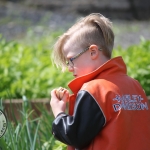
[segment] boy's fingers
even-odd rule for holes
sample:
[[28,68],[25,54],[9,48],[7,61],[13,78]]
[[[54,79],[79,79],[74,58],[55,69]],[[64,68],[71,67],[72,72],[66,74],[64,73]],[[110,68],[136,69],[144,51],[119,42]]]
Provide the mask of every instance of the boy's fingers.
[[66,91],[65,89],[64,94],[62,98],[63,101],[67,102],[68,98],[69,98],[69,94],[67,90]]
[[67,101],[65,100],[68,99],[69,95],[69,93],[67,89],[60,87],[57,89],[53,89],[51,92],[51,97],[56,98],[59,100]]
[[56,88],[56,96],[61,100],[62,99],[64,94],[66,90],[67,89],[65,89],[61,87],[60,86],[57,90]]
[[51,96],[55,98],[57,98],[56,93],[56,89],[53,89],[51,92]]

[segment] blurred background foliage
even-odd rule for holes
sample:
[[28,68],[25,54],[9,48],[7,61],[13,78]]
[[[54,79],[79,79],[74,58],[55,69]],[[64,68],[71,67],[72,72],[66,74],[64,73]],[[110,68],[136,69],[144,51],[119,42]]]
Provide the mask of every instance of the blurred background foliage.
[[[39,8],[36,4],[32,5],[26,5],[22,0],[22,3],[10,1],[0,1],[0,64],[0,98],[6,99],[11,98],[21,98],[25,94],[29,99],[48,98],[52,89],[60,86],[67,87],[68,82],[73,79],[73,75],[67,72],[62,73],[60,69],[55,67],[52,63],[51,59],[51,55],[53,48],[53,46],[59,35],[60,35],[72,25],[79,18],[90,13],[88,12],[79,14],[79,11],[73,11],[68,8],[66,12],[63,8],[66,6],[59,1],[60,6],[62,10],[57,8],[55,11],[44,7]],[[113,20],[112,18],[118,15],[111,15],[111,10],[107,15],[106,10],[106,17],[109,16],[113,23],[113,28],[115,35],[115,44],[113,56],[122,55],[128,67],[128,74],[139,81],[142,85],[147,95],[150,95],[150,91],[149,86],[150,82],[149,71],[149,56],[150,50],[149,46],[150,32],[149,20],[144,20],[140,21],[133,17],[135,15],[128,14],[124,12],[124,15],[133,16],[125,18],[131,20],[123,20],[123,17],[119,15],[120,20]],[[115,7],[111,4],[109,9],[119,9],[115,11],[122,11],[122,4],[119,0]],[[45,1],[37,1],[37,3],[41,3],[42,6]],[[91,5],[88,0],[86,7]],[[47,1],[49,6],[51,5],[51,1]],[[70,5],[72,8],[78,4],[74,5]],[[106,1],[105,5],[107,5],[109,1]],[[85,6],[83,3],[81,7]],[[127,3],[129,1],[123,1]],[[100,12],[104,11],[97,11]]]
[[148,40],[141,39],[141,41],[138,45],[134,45],[127,47],[129,48],[124,49],[120,47],[116,48],[113,52],[113,56],[118,56],[118,55],[122,56],[127,66],[127,74],[133,78],[139,81],[145,91],[147,96],[149,96],[150,94],[150,65],[149,61],[150,55],[150,41]]
[[58,33],[56,32],[52,34],[42,38],[37,42],[38,41],[34,42],[35,43],[31,45],[29,44],[21,43],[14,41],[7,41],[1,37],[0,42],[0,50],[1,48],[0,55],[0,81],[1,79],[0,86],[0,97],[2,97],[7,100],[11,94],[11,98],[21,98],[23,94],[24,95],[25,95],[29,98],[45,98],[49,97],[50,91],[54,88],[59,87],[57,86],[62,86],[66,87],[67,85],[67,81],[71,79],[71,75],[67,73],[61,73],[61,71],[56,68],[52,63],[51,58],[51,54],[54,42],[54,41],[58,35]]
[[43,0],[45,1],[35,0],[0,0],[0,79],[0,109],[4,111],[5,107],[1,102],[6,99],[22,99],[22,108],[17,110],[21,116],[20,120],[16,117],[12,108],[9,109],[14,118],[14,122],[8,119],[7,130],[4,136],[0,140],[0,149],[7,150],[22,150],[20,149],[33,150],[37,149],[44,150],[66,150],[66,145],[54,139],[54,138],[51,132],[53,117],[51,110],[50,112],[44,107],[38,108],[41,113],[41,115],[35,118],[33,114],[34,110],[30,107],[30,99],[49,98],[51,89],[61,86],[68,88],[67,87],[68,82],[73,79],[72,74],[66,72],[62,73],[60,69],[55,67],[52,63],[51,57],[53,46],[59,35],[60,35],[74,23],[77,19],[94,11],[99,12],[111,19],[114,25],[115,39],[115,45],[113,53],[113,57],[121,55],[127,65],[128,74],[139,81],[144,89],[147,95],[150,95],[150,65],[149,61],[150,55],[150,44],[149,7],[150,1],[146,0],[142,1],[138,0],[134,1],[122,0],[118,0],[112,3],[108,0],[104,1],[99,1],[97,0],[91,3],[91,1],[73,1],[67,0],[67,5],[60,0],[55,1]]
[[[11,95],[11,98],[21,98],[25,94],[29,99],[44,98],[49,97],[50,91],[54,88],[60,86],[67,87],[68,82],[72,79],[72,75],[68,72],[61,73],[61,70],[56,68],[52,63],[51,59],[51,55],[54,43],[57,38],[61,33],[61,31],[58,31],[46,36],[35,42],[32,42],[35,44],[27,44],[15,41],[6,41],[1,35],[0,44],[0,76],[0,96],[4,99],[8,99]],[[137,45],[130,46],[126,49],[119,47],[114,49],[113,56],[117,56],[121,55],[123,57],[128,69],[128,74],[139,81],[143,87],[147,95],[150,95],[150,65],[149,61],[150,55],[150,41],[144,39]]]
[[[53,46],[59,35],[60,35],[73,24],[77,20],[81,17],[95,11],[101,13],[112,20],[114,26],[115,40],[115,44],[113,56],[122,55],[128,67],[128,74],[140,82],[145,90],[147,95],[150,95],[150,70],[149,61],[150,57],[149,53],[150,49],[149,43],[150,35],[149,19],[145,17],[149,17],[149,11],[148,7],[150,4],[148,0],[144,3],[139,0],[130,2],[126,0],[119,1],[119,0],[114,3],[110,3],[109,0],[103,1],[94,0],[92,7],[89,0],[85,2],[77,1],[73,3],[69,0],[66,0],[68,5],[67,5],[59,0],[57,2],[45,0],[46,1],[11,0],[0,0],[0,77],[0,97],[4,99],[13,98],[21,98],[25,94],[29,99],[48,98],[52,89],[61,86],[67,87],[68,82],[73,79],[72,74],[66,72],[62,73],[60,69],[56,68],[51,61],[51,55],[53,48]],[[130,9],[131,5],[133,6],[131,2],[134,2],[134,9]]]

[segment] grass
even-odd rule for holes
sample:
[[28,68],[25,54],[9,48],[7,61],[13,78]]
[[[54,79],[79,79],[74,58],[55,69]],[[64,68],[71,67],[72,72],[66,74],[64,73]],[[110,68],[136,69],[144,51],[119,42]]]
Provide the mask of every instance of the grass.
[[[30,103],[28,99],[24,96],[23,97],[23,102],[22,109],[18,110],[21,116],[19,121],[15,116],[13,109],[10,109],[14,118],[14,122],[9,120],[8,119],[7,130],[5,134],[0,140],[0,148],[3,150],[52,150],[56,149],[63,150],[66,148],[66,145],[55,140],[51,132],[52,126],[53,116],[47,110],[44,106],[42,106],[38,107],[42,115],[35,118],[33,115],[34,110],[31,109]],[[2,101],[1,99],[0,109],[4,110],[4,106],[2,105]]]

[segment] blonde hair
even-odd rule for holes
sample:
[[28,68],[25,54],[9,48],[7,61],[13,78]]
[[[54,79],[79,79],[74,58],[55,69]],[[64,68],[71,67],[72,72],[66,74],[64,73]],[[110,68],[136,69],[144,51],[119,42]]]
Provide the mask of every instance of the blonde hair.
[[[110,60],[112,51],[114,44],[114,34],[112,30],[112,24],[109,20],[109,19],[98,13],[93,13],[81,19],[75,24],[66,32],[61,36],[59,38],[55,44],[54,46],[53,57],[53,61],[56,65],[57,67],[61,67],[63,71],[66,67],[66,59],[63,54],[63,48],[67,40],[71,39],[73,43],[78,43],[81,47],[85,48],[93,44],[97,45],[98,47],[102,49],[103,54],[108,58],[109,58]],[[76,38],[71,38],[74,37]]]

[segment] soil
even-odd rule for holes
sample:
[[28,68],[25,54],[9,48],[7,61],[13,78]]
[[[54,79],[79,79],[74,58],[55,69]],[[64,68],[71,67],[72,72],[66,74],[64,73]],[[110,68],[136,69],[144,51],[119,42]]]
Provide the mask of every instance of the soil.
[[[44,34],[46,32],[56,31],[59,29],[67,30],[72,24],[82,16],[73,12],[68,14],[62,12],[39,9],[31,7],[29,7],[19,4],[10,3],[4,4],[5,3],[0,3],[0,32],[6,40],[18,40],[22,39],[23,40],[27,34],[32,31],[33,32],[37,35],[40,36]],[[115,37],[115,47],[119,46],[119,45],[125,48],[131,46],[129,45],[139,44],[140,40],[143,38],[149,41],[150,37],[150,20],[141,21],[133,20],[127,21],[129,20],[114,20],[112,19],[114,29]]]

